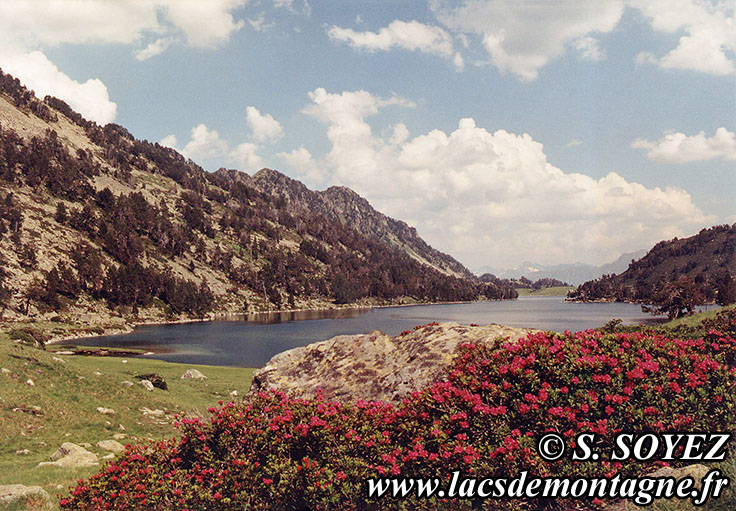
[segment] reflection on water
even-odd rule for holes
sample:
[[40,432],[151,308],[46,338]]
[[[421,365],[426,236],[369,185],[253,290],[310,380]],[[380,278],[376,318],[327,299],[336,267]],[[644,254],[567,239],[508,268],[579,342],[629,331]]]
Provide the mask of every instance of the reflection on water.
[[231,314],[223,315],[217,318],[226,321],[246,321],[250,323],[263,324],[272,324],[293,321],[298,321],[324,319],[343,319],[354,318],[371,310],[367,308],[343,308],[339,309],[305,310],[239,314]]
[[602,326],[613,318],[622,319],[625,324],[648,323],[658,320],[641,312],[640,305],[620,303],[566,303],[562,297],[523,297],[517,300],[395,307],[368,309],[346,309],[232,316],[218,321],[181,324],[141,326],[129,334],[81,339],[74,342],[80,345],[122,348],[135,348],[157,353],[151,357],[173,362],[250,367],[261,367],[276,353],[340,335],[363,333],[379,330],[391,335],[431,321],[485,324],[492,323],[557,331],[575,331]]

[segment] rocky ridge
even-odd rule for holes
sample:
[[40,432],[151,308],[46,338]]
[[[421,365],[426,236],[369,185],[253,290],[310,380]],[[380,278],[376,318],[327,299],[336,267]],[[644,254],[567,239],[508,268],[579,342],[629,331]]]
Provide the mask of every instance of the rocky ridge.
[[402,221],[391,218],[374,209],[369,202],[354,191],[344,186],[332,186],[323,191],[312,191],[298,181],[272,169],[261,169],[252,177],[252,182],[262,191],[283,197],[292,208],[298,209],[306,206],[311,211],[325,215],[329,219],[355,229],[363,235],[380,240],[409,254],[412,258],[445,274],[459,277],[472,278],[472,273],[459,262],[449,255],[441,252],[428,245],[417,233],[416,229]]

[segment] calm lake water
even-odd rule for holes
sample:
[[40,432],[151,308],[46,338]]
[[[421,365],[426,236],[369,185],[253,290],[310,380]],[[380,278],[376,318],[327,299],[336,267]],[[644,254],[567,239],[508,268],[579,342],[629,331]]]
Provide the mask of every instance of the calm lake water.
[[173,362],[246,367],[261,367],[276,353],[343,334],[367,333],[378,329],[393,336],[417,325],[434,321],[485,324],[496,323],[510,326],[536,328],[562,332],[566,330],[575,331],[602,326],[613,318],[622,319],[626,324],[649,323],[657,321],[654,317],[642,313],[639,305],[620,303],[566,303],[562,297],[522,297],[518,300],[368,309],[258,315],[230,320],[170,325],[143,326],[128,334],[98,337],[74,341],[78,345],[142,349],[155,352],[151,357]]

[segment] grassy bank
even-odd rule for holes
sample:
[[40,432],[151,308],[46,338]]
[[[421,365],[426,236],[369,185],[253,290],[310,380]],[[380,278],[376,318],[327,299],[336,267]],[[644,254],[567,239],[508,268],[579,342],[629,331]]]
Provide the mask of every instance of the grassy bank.
[[536,289],[519,288],[515,289],[520,297],[525,296],[567,296],[567,292],[575,287],[567,286],[555,286],[557,287],[552,287],[535,290]]
[[645,330],[657,332],[667,336],[683,338],[698,338],[706,335],[712,327],[712,320],[721,312],[727,313],[736,310],[736,304],[723,307],[714,307],[709,310],[657,324],[656,326],[629,325],[614,324],[616,320],[603,327],[604,331],[612,329],[619,332],[632,332],[644,329]]
[[704,320],[714,318],[719,311],[726,310],[733,310],[736,306],[736,305],[731,305],[721,308],[712,305],[709,310],[680,318],[669,321],[659,326],[662,328],[674,329],[685,328],[697,328]]
[[[41,485],[53,495],[62,491],[80,477],[87,477],[100,468],[71,469],[52,467],[37,467],[40,461],[49,461],[49,456],[64,442],[92,444],[91,451],[101,455],[108,454],[94,446],[98,441],[112,439],[116,434],[121,444],[145,442],[172,436],[174,414],[207,416],[207,408],[222,400],[237,400],[229,394],[236,389],[241,396],[249,389],[253,369],[176,364],[147,359],[112,357],[59,356],[52,353],[14,343],[5,335],[0,335],[0,440],[0,484]],[[166,381],[168,390],[146,390],[135,376],[156,373]],[[182,374],[189,368],[197,369],[207,376],[206,380],[181,379]],[[114,411],[108,415],[95,411],[100,406]],[[124,380],[132,382],[132,386],[123,384]]]

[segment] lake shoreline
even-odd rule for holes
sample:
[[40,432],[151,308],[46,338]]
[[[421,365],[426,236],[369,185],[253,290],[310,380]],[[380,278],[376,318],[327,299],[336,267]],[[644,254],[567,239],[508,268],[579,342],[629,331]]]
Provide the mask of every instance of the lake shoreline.
[[[227,317],[243,316],[247,318],[241,321],[248,321],[247,316],[304,313],[316,313],[343,310],[347,311],[352,310],[365,311],[375,309],[439,305],[467,304],[472,303],[518,300],[516,299],[497,300],[483,299],[485,300],[441,302],[419,302],[413,303],[369,305],[353,304],[346,306],[324,307],[304,309],[283,309],[241,313],[224,312],[210,314],[202,318],[180,318],[168,320],[162,319],[143,320],[124,324],[118,327],[107,327],[103,333],[83,333],[53,338],[44,343],[50,346],[61,346],[68,345],[75,340],[131,334],[137,328],[143,326],[158,326],[203,323],[219,321],[235,321]],[[82,329],[92,325],[81,325]]]

